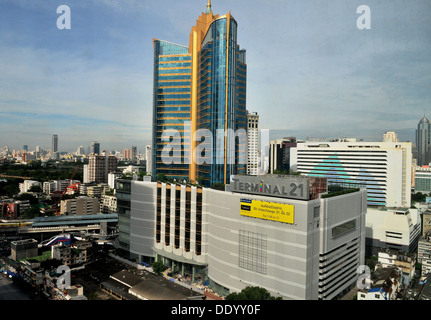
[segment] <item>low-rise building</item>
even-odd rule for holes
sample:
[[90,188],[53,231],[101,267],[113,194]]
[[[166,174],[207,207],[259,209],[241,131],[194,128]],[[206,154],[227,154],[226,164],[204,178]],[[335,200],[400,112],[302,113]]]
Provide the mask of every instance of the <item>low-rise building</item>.
[[420,212],[416,209],[406,208],[378,208],[368,207],[366,218],[366,256],[377,256],[379,251],[386,249],[411,253],[417,252],[419,238],[422,231],[422,225],[420,216]]
[[368,289],[362,289],[358,291],[357,296],[357,300],[396,300],[400,288],[401,272],[394,267],[390,267],[386,268],[380,268],[376,269],[371,280],[371,287]]
[[418,245],[418,262],[421,263],[422,267],[422,276],[426,276],[427,274],[431,273],[431,233],[429,233],[422,237],[420,239]]
[[415,274],[415,267],[417,259],[415,258],[417,257],[416,253],[406,253],[401,251],[397,251],[388,249],[384,249],[378,253],[378,261],[383,268],[391,267],[395,267],[400,270],[402,275],[401,282],[407,287]]
[[27,239],[23,240],[13,241],[11,243],[11,258],[16,261],[21,259],[35,257],[38,255],[38,242],[34,239]]
[[61,200],[61,209],[60,213],[63,215],[66,214],[70,214],[74,215],[75,214],[80,215],[93,214],[97,214],[100,210],[100,206],[99,199],[86,196],[80,196],[79,198],[73,199]]
[[100,203],[100,212],[104,214],[109,213],[116,213],[117,211],[117,197],[115,196],[106,195],[102,195]]
[[31,180],[24,180],[24,182],[19,184],[20,192],[21,193],[27,193],[33,186],[37,186],[41,187],[41,183],[37,181]]

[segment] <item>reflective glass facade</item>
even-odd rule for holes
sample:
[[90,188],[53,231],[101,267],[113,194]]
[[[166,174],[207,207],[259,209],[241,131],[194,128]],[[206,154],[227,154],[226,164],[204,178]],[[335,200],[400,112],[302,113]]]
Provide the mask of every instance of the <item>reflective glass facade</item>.
[[[154,81],[153,104],[153,161],[156,169],[154,174],[162,173],[169,178],[187,180],[189,179],[189,163],[183,159],[189,156],[190,131],[189,126],[185,126],[190,120],[191,55],[187,54],[189,48],[164,41],[154,40]],[[163,150],[168,143],[177,149],[168,157],[163,157]],[[170,162],[166,161],[169,158]]]
[[[223,17],[212,23],[204,39],[199,57],[199,88],[197,126],[198,130],[205,129],[212,133],[212,155],[204,158],[210,163],[200,164],[197,168],[197,174],[205,186],[215,183],[226,183],[229,179],[231,174],[245,174],[246,142],[234,136],[246,132],[246,74],[245,51],[239,49],[236,41],[237,35],[237,23],[233,18]],[[226,133],[226,137],[222,134]]]
[[[154,88],[153,161],[156,170],[152,174],[164,173],[166,177],[200,183],[207,186],[217,183],[228,183],[232,174],[246,174],[246,149],[247,145],[246,132],[246,71],[245,50],[241,50],[237,43],[237,23],[230,14],[221,17],[213,15],[210,9],[198,19],[196,26],[191,29],[189,48],[154,39]],[[167,164],[164,154],[171,163]],[[180,149],[176,148],[180,144]]]

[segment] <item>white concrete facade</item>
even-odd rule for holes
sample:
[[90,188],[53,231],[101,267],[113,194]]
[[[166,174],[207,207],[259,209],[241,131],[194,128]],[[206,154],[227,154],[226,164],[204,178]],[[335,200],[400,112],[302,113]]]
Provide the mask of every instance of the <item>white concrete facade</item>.
[[[239,291],[249,285],[265,287],[272,295],[294,300],[330,300],[356,283],[358,266],[364,264],[365,242],[366,189],[348,194],[311,200],[301,200],[230,192],[185,185],[132,181],[130,224],[130,251],[138,255],[149,256],[155,254],[183,263],[188,263],[195,266],[207,266],[208,276],[211,283],[232,292]],[[241,214],[241,199],[255,200],[277,205],[289,205],[294,207],[294,219],[293,224],[245,216]]]
[[298,143],[297,148],[291,148],[291,167],[293,171],[298,171],[307,176],[323,176],[328,178],[328,184],[335,183],[363,186],[368,190],[368,205],[374,206],[403,207],[407,208],[411,207],[412,163],[412,144],[408,142],[376,142],[338,141],[336,142],[312,142]]

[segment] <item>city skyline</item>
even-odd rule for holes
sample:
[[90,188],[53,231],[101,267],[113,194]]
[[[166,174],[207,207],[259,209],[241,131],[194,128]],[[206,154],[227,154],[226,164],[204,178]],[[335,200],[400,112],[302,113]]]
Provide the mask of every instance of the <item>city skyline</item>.
[[[428,115],[430,102],[431,25],[428,21],[431,5],[425,1],[406,2],[400,1],[345,2],[341,1],[237,1],[213,0],[212,5],[214,12],[231,12],[239,24],[238,41],[247,51],[247,110],[260,114],[260,128],[270,129],[275,138],[294,135],[299,139],[310,137],[355,137],[359,139],[380,141],[384,131],[395,131],[401,141],[414,141],[414,132],[423,114]],[[98,140],[102,150],[122,149],[136,145],[140,151],[151,143],[153,53],[152,38],[166,39],[179,44],[188,42],[187,36],[199,15],[205,11],[207,0],[173,1],[81,1],[34,1],[21,0],[0,2],[0,145],[18,149],[27,144],[32,151],[38,145],[49,149],[52,134],[59,134],[58,151],[75,151],[80,144],[85,147]],[[71,30],[59,30],[55,24],[58,18],[57,7],[64,4],[71,9]],[[359,30],[356,25],[359,5],[369,5],[371,12],[371,30]]]

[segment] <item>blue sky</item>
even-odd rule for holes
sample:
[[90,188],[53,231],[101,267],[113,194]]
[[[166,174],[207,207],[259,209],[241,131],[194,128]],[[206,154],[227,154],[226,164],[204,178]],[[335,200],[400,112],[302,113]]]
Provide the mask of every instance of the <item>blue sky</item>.
[[[296,136],[300,139],[311,137],[353,137],[366,140],[381,140],[384,131],[395,130],[403,141],[414,141],[414,130],[423,114],[431,115],[431,2],[427,0],[398,1],[394,0],[234,0],[212,0],[213,13],[224,14],[230,11],[238,23],[238,42],[247,52],[247,108],[260,114],[261,128],[271,129],[271,137]],[[50,149],[52,134],[59,134],[59,151],[75,151],[79,145],[86,147],[94,140],[100,141],[102,149],[118,150],[135,145],[142,151],[151,138],[152,110],[152,78],[153,64],[152,37],[188,46],[190,30],[205,7],[207,0],[59,0],[0,0],[0,145],[20,149],[26,143],[32,151],[37,145]],[[57,7],[64,4],[71,8],[71,30],[59,30],[56,25]],[[371,30],[359,30],[355,23],[360,15],[355,11],[359,5],[368,5],[371,10]]]

